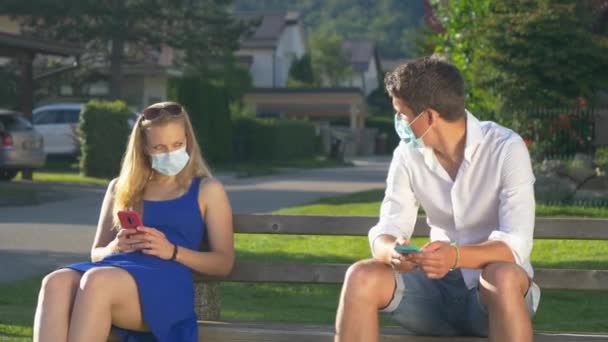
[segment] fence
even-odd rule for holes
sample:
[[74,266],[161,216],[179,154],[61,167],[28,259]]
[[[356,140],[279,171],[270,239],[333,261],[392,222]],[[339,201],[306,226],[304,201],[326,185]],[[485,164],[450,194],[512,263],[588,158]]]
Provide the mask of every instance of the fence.
[[548,159],[571,159],[578,153],[592,155],[597,147],[608,143],[608,109],[604,108],[592,109],[531,109],[515,111],[497,120],[502,124],[515,130],[526,140],[533,158],[537,160]]

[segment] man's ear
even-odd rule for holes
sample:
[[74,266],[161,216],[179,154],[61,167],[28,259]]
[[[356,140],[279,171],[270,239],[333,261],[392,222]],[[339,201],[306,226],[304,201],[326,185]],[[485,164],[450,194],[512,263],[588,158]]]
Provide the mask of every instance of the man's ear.
[[432,108],[428,108],[427,111],[429,111],[428,118],[428,124],[430,125],[438,122],[441,116],[440,115],[436,110]]

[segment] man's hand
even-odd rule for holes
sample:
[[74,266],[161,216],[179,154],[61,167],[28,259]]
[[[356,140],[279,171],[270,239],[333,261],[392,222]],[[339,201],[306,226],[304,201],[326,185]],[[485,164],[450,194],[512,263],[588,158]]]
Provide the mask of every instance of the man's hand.
[[434,241],[424,246],[421,253],[413,253],[408,257],[424,271],[428,278],[435,279],[443,278],[454,265],[456,260],[456,247],[452,246],[447,243],[439,241]]
[[416,253],[412,253],[409,255],[403,255],[393,249],[398,244],[408,243],[404,238],[398,238],[393,246],[390,262],[392,266],[396,271],[401,272],[410,272],[417,268],[416,263],[412,262],[412,258],[411,255]]

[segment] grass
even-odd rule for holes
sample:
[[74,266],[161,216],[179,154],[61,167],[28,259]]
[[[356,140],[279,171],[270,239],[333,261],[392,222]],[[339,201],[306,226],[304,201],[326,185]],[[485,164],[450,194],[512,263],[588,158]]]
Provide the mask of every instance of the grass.
[[[85,185],[85,184],[100,185],[107,186],[109,182],[109,179],[97,178],[84,176],[78,173],[42,172],[34,172],[33,177],[33,181],[38,182],[65,183],[71,183]],[[22,179],[18,175],[16,179]]]
[[[249,284],[245,283],[223,283],[221,288],[222,298],[222,320],[320,323],[331,324],[334,319],[340,291],[340,285]],[[351,263],[370,256],[366,237],[289,236],[236,234],[235,243],[238,260],[245,260],[310,263],[319,262]],[[606,292],[596,291],[569,291],[543,290],[540,308],[534,320],[534,329],[542,331],[608,332],[608,296]],[[553,240],[536,240],[531,259],[535,267],[556,268],[608,269],[608,243],[603,241]],[[0,341],[25,341],[31,334],[34,307],[41,276],[9,284],[0,284]],[[373,216],[377,215],[382,192],[375,190],[340,197],[323,199],[313,204],[279,210],[283,214],[339,215],[356,215]],[[538,206],[537,215],[542,216],[608,217],[608,208],[587,208]],[[423,245],[428,239],[418,237],[412,241],[418,245]]]
[[[67,183],[100,185],[107,186],[109,180],[101,178],[87,177],[79,173],[78,161],[74,158],[69,157],[49,156],[44,167],[33,172],[33,181],[38,182]],[[17,180],[21,179],[21,173],[16,178]]]
[[[325,198],[311,204],[278,210],[277,213],[282,214],[305,215],[358,216],[377,216],[380,209],[380,202],[383,197],[384,190],[380,189],[365,191],[341,197],[333,197]],[[559,206],[538,204],[536,208],[536,215],[540,217],[569,217],[592,218],[608,218],[608,207]],[[425,214],[421,208],[419,213]]]
[[[261,320],[286,322],[331,323],[334,319],[340,289],[339,285],[242,284],[225,282],[222,286],[222,319],[233,320]],[[237,258],[258,261],[351,263],[357,260],[370,257],[367,237],[344,237],[253,235],[236,234]],[[608,324],[605,319],[608,314],[608,295],[604,292],[543,290],[541,304],[533,324],[536,330],[552,331],[608,332]],[[535,267],[554,268],[608,269],[608,243],[603,241],[555,240],[536,240],[531,260]],[[281,214],[314,215],[333,215],[378,216],[383,190],[371,190],[350,195],[323,199],[311,204],[283,209],[275,212]],[[595,217],[608,218],[608,208],[595,208],[537,205],[537,216],[578,217]],[[429,240],[425,238],[414,238],[413,243],[422,245]]]
[[41,281],[41,277],[36,277],[21,281],[5,284],[0,283],[0,340],[9,342],[26,341],[31,341],[32,331],[32,324],[37,294]]
[[352,166],[352,163],[346,162],[340,162],[323,157],[315,157],[313,158],[304,158],[281,161],[261,161],[251,162],[229,163],[220,164],[216,165],[212,165],[212,169],[221,172],[234,172],[238,178],[266,176],[280,173],[280,168],[298,168],[309,169],[318,168],[337,167]]
[[[240,178],[266,176],[280,173],[280,168],[318,168],[335,167],[352,166],[352,163],[348,163],[339,162],[323,157],[313,157],[315,158],[296,159],[285,161],[250,162],[234,163],[228,163],[216,165],[212,168],[214,171],[235,173],[236,177]],[[106,186],[110,180],[101,178],[87,177],[80,174],[78,162],[75,158],[50,156],[47,160],[45,167],[34,172],[33,176],[33,180],[37,182],[52,182],[101,185]],[[21,179],[21,173],[16,177],[17,181]]]

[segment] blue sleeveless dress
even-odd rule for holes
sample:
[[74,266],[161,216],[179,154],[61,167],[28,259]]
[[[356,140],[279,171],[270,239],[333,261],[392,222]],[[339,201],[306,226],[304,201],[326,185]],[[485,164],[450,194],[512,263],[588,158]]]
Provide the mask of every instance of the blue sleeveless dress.
[[[101,261],[72,264],[64,267],[84,272],[96,267],[112,266],[127,270],[137,283],[144,321],[150,328],[151,332],[138,332],[114,327],[123,342],[185,342],[198,341],[197,319],[194,309],[193,271],[186,266],[174,261],[169,261],[137,251],[130,253],[118,253],[108,256]],[[145,226],[151,227],[163,232],[168,240],[188,249],[199,250],[205,231],[205,226],[198,203],[198,191],[201,178],[195,178],[186,194],[174,199],[162,201],[144,201],[143,222]]]

